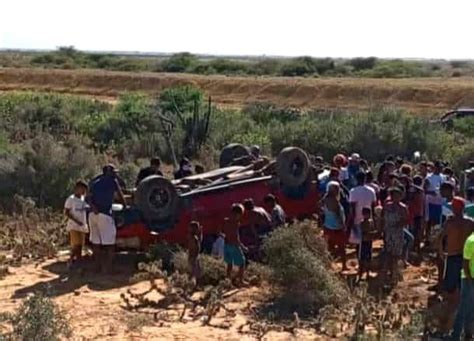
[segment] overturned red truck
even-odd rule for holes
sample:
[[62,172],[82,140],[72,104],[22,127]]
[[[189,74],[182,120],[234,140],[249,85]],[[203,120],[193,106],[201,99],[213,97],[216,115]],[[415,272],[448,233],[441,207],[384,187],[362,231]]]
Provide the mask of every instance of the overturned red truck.
[[[133,193],[134,203],[130,208],[114,211],[117,227],[117,243],[118,247],[146,249],[151,243],[159,241],[182,244],[186,242],[188,225],[193,220],[199,221],[203,227],[204,239],[211,238],[220,232],[225,217],[229,215],[232,204],[241,202],[251,197],[257,205],[263,206],[264,197],[270,193],[276,197],[289,219],[299,219],[311,216],[317,211],[318,191],[308,155],[301,149],[294,147],[289,147],[282,150],[274,161],[263,159],[245,163],[238,160],[248,160],[248,148],[238,144],[230,144],[222,150],[220,161],[220,168],[206,173],[171,181],[159,176],[151,176],[143,180]],[[241,230],[245,229],[245,218]],[[240,163],[245,165],[234,165]]]

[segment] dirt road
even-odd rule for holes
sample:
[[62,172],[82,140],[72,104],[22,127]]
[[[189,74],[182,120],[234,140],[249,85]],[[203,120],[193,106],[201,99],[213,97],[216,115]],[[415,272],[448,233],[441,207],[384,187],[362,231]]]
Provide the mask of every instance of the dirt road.
[[474,80],[470,78],[452,78],[448,79],[434,78],[412,79],[305,78],[204,76],[185,74],[115,72],[96,70],[57,70],[0,68],[0,91],[21,90],[36,90],[88,95],[112,100],[122,93],[128,91],[141,91],[152,94],[156,94],[166,87],[181,85],[195,85],[213,97],[214,102],[222,106],[233,107],[240,107],[246,104],[256,102],[270,102],[280,106],[288,106],[302,108],[328,108],[363,109],[387,105],[405,109],[415,112],[436,115],[447,109],[462,106],[474,106]]

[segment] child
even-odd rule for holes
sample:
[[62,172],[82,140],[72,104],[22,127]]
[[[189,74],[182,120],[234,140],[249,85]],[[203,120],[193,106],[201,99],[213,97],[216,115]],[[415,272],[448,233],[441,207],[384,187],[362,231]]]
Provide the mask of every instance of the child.
[[202,228],[198,221],[192,221],[189,226],[188,245],[187,244],[188,252],[188,262],[190,270],[191,276],[194,280],[197,286],[200,277],[201,272],[200,270],[199,255],[201,250],[202,236]]
[[366,273],[367,281],[370,276],[370,264],[372,257],[372,242],[376,237],[377,231],[375,227],[374,221],[371,217],[371,209],[365,206],[362,210],[363,219],[360,225],[362,233],[362,241],[359,247],[359,280],[361,280],[364,273]]
[[88,230],[86,219],[86,211],[87,205],[85,201],[85,197],[88,187],[86,183],[82,180],[78,180],[75,185],[73,194],[67,198],[64,207],[64,213],[68,219],[66,228],[69,232],[70,239],[71,253],[69,264],[70,268],[76,261],[79,261],[82,257],[82,251],[85,241],[85,236]]
[[239,268],[238,275],[238,280],[240,284],[243,284],[245,257],[243,252],[248,249],[241,243],[239,235],[239,230],[244,211],[244,207],[240,204],[232,204],[231,215],[224,225],[225,242],[224,251],[224,260],[227,265],[227,277],[231,280],[232,270],[234,265]]
[[[221,231],[218,235],[217,233],[216,239],[213,244],[212,249],[212,255],[216,258],[223,259],[224,257],[225,240],[225,236]],[[227,223],[228,219],[229,218],[225,218],[225,224]]]

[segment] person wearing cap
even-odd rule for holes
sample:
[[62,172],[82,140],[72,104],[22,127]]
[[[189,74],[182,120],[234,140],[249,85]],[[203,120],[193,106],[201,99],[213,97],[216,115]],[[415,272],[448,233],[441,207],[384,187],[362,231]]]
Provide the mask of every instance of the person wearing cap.
[[110,271],[115,251],[114,248],[116,241],[116,228],[114,220],[112,216],[112,206],[116,193],[122,205],[127,205],[121,188],[117,178],[117,169],[113,164],[109,164],[103,167],[103,173],[92,180],[89,186],[89,192],[88,201],[92,211],[89,216],[90,240],[92,247],[94,260],[96,264],[97,270],[102,270],[103,272]]
[[150,159],[150,165],[147,167],[140,169],[140,170],[137,177],[135,185],[138,186],[141,181],[146,178],[153,175],[163,176],[163,174],[160,168],[161,166],[161,161],[159,157],[154,157]]
[[461,272],[463,264],[463,250],[465,242],[474,230],[474,220],[464,216],[465,203],[463,198],[455,197],[451,199],[452,216],[448,217],[440,236],[440,241],[438,247],[438,251],[445,261],[443,284],[443,289],[447,294],[447,300],[452,313],[453,313],[459,299],[459,293],[461,286]]
[[362,169],[360,164],[361,158],[359,154],[357,153],[353,153],[349,159],[349,163],[347,168],[349,179],[349,184],[348,186],[350,189],[356,186],[357,186],[357,181],[356,176]]
[[191,163],[188,158],[183,158],[180,162],[178,171],[175,172],[174,176],[176,180],[180,179],[193,175],[192,167]]
[[396,284],[400,278],[399,267],[399,262],[403,254],[404,242],[404,229],[408,223],[408,210],[405,204],[401,202],[403,194],[401,189],[398,187],[392,187],[389,189],[390,201],[385,204],[382,213],[382,228],[384,232],[384,249],[385,253],[383,270],[390,273],[390,276],[393,284]]

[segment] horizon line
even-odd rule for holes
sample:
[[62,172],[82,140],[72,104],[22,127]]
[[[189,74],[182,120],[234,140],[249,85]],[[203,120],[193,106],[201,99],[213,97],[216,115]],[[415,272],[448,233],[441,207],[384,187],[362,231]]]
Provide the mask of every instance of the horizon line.
[[357,58],[375,58],[383,60],[433,61],[474,61],[474,58],[448,58],[426,57],[378,57],[373,55],[369,56],[336,57],[332,56],[297,55],[291,56],[263,54],[226,54],[202,53],[186,51],[168,52],[149,51],[127,50],[95,50],[79,49],[73,46],[63,45],[65,46],[60,45],[56,49],[46,48],[18,48],[0,47],[0,53],[12,52],[23,53],[39,53],[56,52],[61,47],[71,47],[80,52],[92,54],[106,54],[127,56],[160,57],[169,57],[176,54],[183,53],[190,53],[190,54],[198,57],[217,58],[252,59],[291,59],[300,57],[323,58],[327,58],[345,60]]

